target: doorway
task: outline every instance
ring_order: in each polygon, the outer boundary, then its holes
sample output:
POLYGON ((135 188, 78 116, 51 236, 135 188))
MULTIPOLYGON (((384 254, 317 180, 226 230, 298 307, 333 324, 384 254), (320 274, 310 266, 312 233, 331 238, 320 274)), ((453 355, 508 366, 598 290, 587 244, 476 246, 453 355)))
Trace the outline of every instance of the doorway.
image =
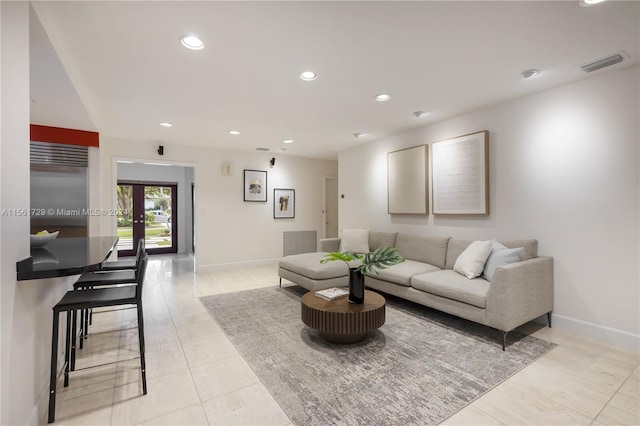
POLYGON ((149 254, 172 253, 177 253, 177 185, 170 183, 133 183, 118 181, 117 189, 118 214, 117 218, 118 256, 133 256, 139 239, 144 238, 146 250, 149 254))
POLYGON ((338 179, 334 177, 325 177, 324 184, 324 191, 325 195, 324 204, 324 210, 323 208, 325 226, 324 227, 324 238, 338 238, 338 179))

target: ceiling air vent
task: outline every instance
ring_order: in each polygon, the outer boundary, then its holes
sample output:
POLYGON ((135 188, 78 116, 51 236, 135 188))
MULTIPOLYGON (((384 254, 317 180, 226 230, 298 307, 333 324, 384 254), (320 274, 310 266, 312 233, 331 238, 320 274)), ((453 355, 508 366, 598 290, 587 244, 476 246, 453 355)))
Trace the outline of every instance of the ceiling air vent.
POLYGON ((258 151, 267 151, 271 150, 269 148, 259 147, 255 149, 258 151))
POLYGON ((609 56, 581 66, 581 68, 584 72, 589 73, 621 62, 625 59, 622 53, 617 53, 609 56))

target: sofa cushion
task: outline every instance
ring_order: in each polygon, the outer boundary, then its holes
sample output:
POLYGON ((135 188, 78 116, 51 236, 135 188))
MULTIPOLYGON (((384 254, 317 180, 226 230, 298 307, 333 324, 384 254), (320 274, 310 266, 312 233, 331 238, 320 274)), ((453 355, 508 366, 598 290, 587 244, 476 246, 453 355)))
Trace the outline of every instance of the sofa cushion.
POLYGON ((340 251, 344 252, 365 253, 369 252, 369 228, 363 229, 344 229, 340 231, 340 251))
POLYGON ((429 272, 440 271, 441 269, 429 264, 410 260, 405 260, 404 262, 391 266, 385 269, 376 269, 377 274, 375 273, 367 274, 375 278, 387 281, 409 287, 413 276, 429 272))
MULTIPOLYGON (((500 242, 508 248, 516 248, 523 247, 525 252, 521 256, 521 260, 528 260, 537 257, 538 247, 538 241, 534 239, 523 239, 521 240, 501 240, 500 242)), ((472 240, 458 239, 454 237, 449 240, 446 257, 446 269, 452 269, 459 255, 471 244, 472 240)))
POLYGON ((486 241, 473 241, 458 257, 454 265, 454 270, 470 279, 478 277, 482 274, 483 271, 488 258, 492 251, 492 243, 491 239, 486 241))
POLYGON ((469 240, 455 238, 451 238, 448 242, 447 252, 446 257, 446 269, 453 269, 455 263, 458 257, 473 241, 469 240))
POLYGON ((429 293, 471 305, 481 308, 486 308, 486 297, 490 284, 489 282, 482 278, 468 279, 452 270, 443 270, 441 271, 427 273, 414 276, 411 280, 411 287, 429 293))
POLYGON ((430 264, 441 269, 445 268, 445 261, 448 241, 450 237, 434 237, 418 236, 406 233, 401 233, 397 235, 396 246, 402 256, 406 259, 430 264))
MULTIPOLYGON (((319 280, 335 278, 348 275, 348 267, 343 261, 332 261, 322 264, 320 262, 327 253, 323 252, 317 252, 315 253, 307 253, 287 256, 281 259, 279 263, 280 267, 312 279, 319 280)), ((353 267, 357 266, 354 261, 353 267)))
POLYGON ((492 242, 492 251, 486 263, 482 275, 486 280, 491 281, 496 268, 512 263, 517 262, 521 260, 521 256, 524 252, 524 247, 514 248, 509 248, 494 239, 492 242))
POLYGON ((395 247, 398 232, 381 232, 369 231, 369 247, 370 251, 374 251, 379 248, 385 246, 391 247, 395 247))
POLYGON ((521 240, 501 240, 499 241, 508 248, 517 248, 521 247, 525 249, 521 256, 521 260, 527 260, 538 257, 538 241, 535 239, 523 239, 521 240))

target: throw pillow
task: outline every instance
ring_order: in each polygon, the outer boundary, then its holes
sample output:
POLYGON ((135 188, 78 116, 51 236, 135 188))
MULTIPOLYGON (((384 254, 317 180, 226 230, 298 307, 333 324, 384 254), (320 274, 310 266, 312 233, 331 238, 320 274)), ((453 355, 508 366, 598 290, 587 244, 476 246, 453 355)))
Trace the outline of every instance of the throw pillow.
POLYGON ((369 228, 364 229, 343 229, 340 233, 340 243, 341 241, 340 251, 344 252, 363 253, 369 252, 369 228))
POLYGON ((485 265, 483 273, 484 278, 491 281, 496 269, 501 266, 520 261, 521 257, 524 253, 524 248, 522 247, 510 249, 499 242, 493 239, 492 244, 492 251, 485 265))
POLYGON ((474 241, 459 255, 454 265, 454 271, 459 273, 470 279, 478 277, 482 274, 486 262, 492 251, 492 243, 490 239, 486 241, 474 241))

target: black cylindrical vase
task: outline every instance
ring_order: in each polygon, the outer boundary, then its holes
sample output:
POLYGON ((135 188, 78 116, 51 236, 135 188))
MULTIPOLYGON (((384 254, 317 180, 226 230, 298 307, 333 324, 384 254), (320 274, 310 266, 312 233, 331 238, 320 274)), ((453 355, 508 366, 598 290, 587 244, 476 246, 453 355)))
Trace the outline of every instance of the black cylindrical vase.
POLYGON ((349 295, 348 302, 354 304, 362 304, 364 301, 364 292, 365 288, 364 281, 364 277, 360 271, 355 268, 349 268, 349 295))

